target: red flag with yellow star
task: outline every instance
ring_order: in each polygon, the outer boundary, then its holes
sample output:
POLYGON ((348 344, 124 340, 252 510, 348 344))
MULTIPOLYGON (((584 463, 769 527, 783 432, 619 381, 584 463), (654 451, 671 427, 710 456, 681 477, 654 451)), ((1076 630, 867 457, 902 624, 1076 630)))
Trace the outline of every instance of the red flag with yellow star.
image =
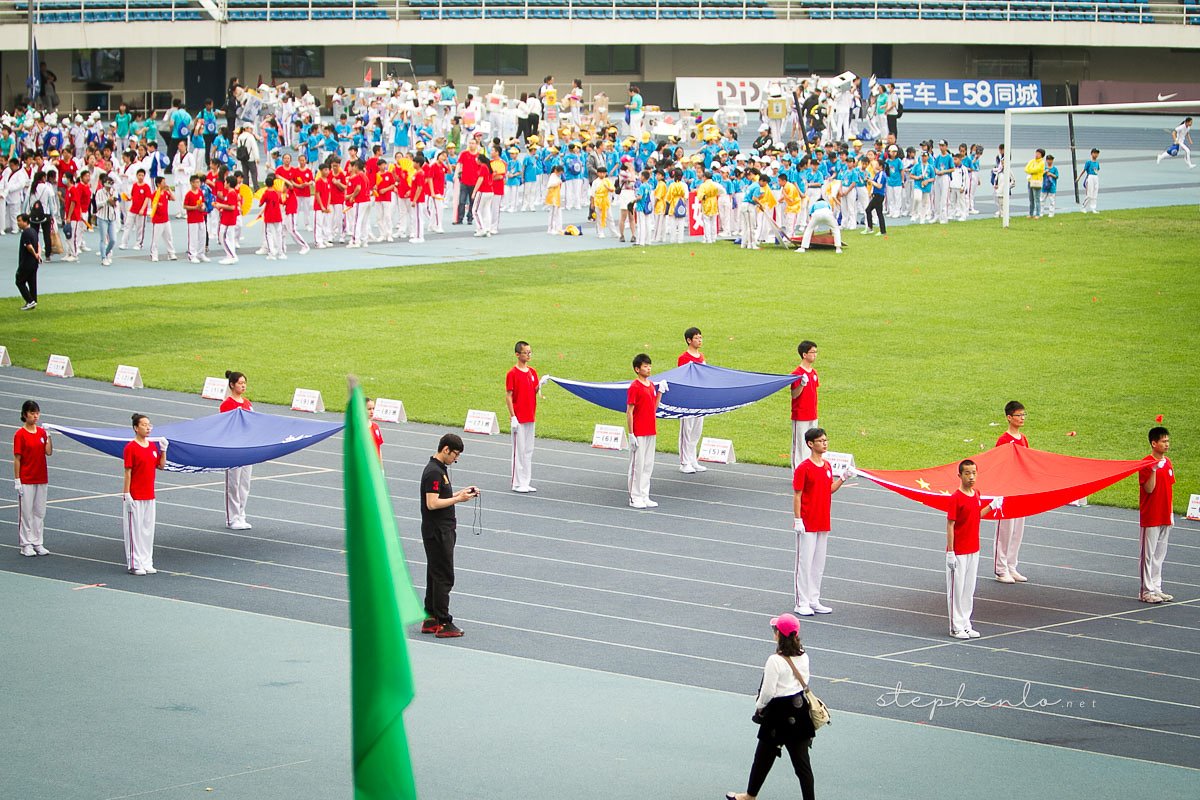
MULTIPOLYGON (((1017 518, 1045 512, 1090 495, 1136 472, 1151 461, 1150 456, 1137 460, 1112 460, 1074 457, 1008 444, 968 456, 978 467, 977 490, 986 498, 1005 497, 1000 513, 990 510, 984 515, 988 518, 1017 518)), ((956 462, 917 470, 875 470, 859 468, 858 473, 882 486, 927 506, 943 511, 948 510, 950 496, 960 485, 956 462)))

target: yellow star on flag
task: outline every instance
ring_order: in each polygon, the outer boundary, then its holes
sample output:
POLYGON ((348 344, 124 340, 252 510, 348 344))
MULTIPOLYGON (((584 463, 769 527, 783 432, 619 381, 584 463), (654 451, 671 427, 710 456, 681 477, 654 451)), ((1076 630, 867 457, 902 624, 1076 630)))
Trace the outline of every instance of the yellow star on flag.
POLYGON ((931 488, 929 483, 923 479, 918 479, 916 482, 921 489, 928 490, 931 488))

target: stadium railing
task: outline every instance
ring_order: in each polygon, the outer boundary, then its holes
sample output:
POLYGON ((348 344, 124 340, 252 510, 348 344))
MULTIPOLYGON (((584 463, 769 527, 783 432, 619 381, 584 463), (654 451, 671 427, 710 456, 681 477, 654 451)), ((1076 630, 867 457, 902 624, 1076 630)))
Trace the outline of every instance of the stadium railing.
MULTIPOLYGON (((508 19, 521 20, 812 20, 892 20, 1127 23, 1132 24, 1200 24, 1200 0, 1155 4, 1144 0, 1107 0, 1103 2, 1078 2, 1058 0, 766 0, 217 0, 221 19, 229 22, 368 19, 425 20, 508 19)), ((32 0, 36 23, 192 21, 211 18, 195 0, 32 0)), ((0 24, 24 22, 29 12, 30 0, 1 0, 0 24)))

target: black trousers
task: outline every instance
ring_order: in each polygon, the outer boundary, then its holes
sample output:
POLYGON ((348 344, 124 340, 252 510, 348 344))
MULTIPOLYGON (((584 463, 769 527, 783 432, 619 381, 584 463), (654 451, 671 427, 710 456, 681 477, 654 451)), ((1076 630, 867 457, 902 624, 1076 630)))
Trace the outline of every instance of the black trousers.
POLYGON ((468 223, 473 223, 472 204, 474 185, 468 185, 464 183, 459 183, 459 194, 455 208, 454 223, 457 224, 465 221, 468 223))
POLYGON ((453 559, 456 540, 456 529, 450 528, 429 533, 422 531, 422 539, 427 561, 426 586, 424 605, 426 615, 443 625, 451 623, 453 619, 449 611, 449 597, 454 584, 454 572, 453 559))
POLYGON ((883 208, 885 196, 872 193, 871 198, 866 209, 866 222, 868 229, 872 229, 871 216, 873 210, 877 216, 880 232, 886 235, 886 224, 884 219, 883 208))
POLYGON ((42 255, 44 259, 48 259, 52 256, 51 243, 51 235, 53 228, 53 221, 49 218, 39 225, 33 225, 34 228, 40 228, 42 235, 44 245, 42 255))
MULTIPOLYGON (((809 758, 809 750, 812 739, 795 741, 786 745, 794 769, 800 783, 803 800, 814 800, 815 796, 814 779, 809 758)), ((746 792, 752 796, 758 795, 775 761, 780 755, 779 747, 760 740, 757 747, 751 769, 746 792)))
POLYGON ((22 297, 28 303, 37 301, 37 274, 39 265, 36 261, 31 263, 22 263, 18 268, 16 274, 16 285, 22 297))
POLYGON ((211 158, 212 147, 217 134, 213 133, 206 133, 202 135, 205 145, 205 161, 202 169, 196 170, 201 173, 205 172, 211 158))
POLYGON ((245 182, 251 186, 256 192, 259 187, 259 183, 257 163, 249 160, 240 161, 245 182))

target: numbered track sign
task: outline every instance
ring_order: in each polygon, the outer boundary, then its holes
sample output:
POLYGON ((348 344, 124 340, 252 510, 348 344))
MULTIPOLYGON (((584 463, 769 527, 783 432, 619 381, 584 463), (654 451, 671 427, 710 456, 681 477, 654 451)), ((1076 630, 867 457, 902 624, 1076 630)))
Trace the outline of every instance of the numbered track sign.
POLYGON ((228 389, 228 383, 225 378, 217 377, 206 377, 202 392, 202 398, 206 399, 222 401, 227 397, 228 389))
POLYGON ((11 360, 7 348, 4 346, 0 346, 0 367, 11 366, 11 360))
POLYGON ((123 365, 119 365, 114 376, 113 385, 124 388, 139 389, 143 388, 143 384, 139 368, 133 366, 123 365))
POLYGON ((68 378, 74 377, 73 369, 69 357, 61 355, 54 355, 52 354, 49 359, 46 370, 48 376, 68 378))
POLYGON ((834 478, 842 478, 850 467, 856 467, 853 455, 848 453, 826 452, 824 455, 824 460, 830 463, 834 478))
POLYGON ((1078 507, 1084 507, 1088 506, 1088 501, 1086 497, 1071 501, 1067 505, 1078 507))
POLYGON ((591 446, 595 448, 620 451, 626 449, 626 432, 623 426, 596 424, 591 446))
POLYGON ((294 393, 291 410, 313 413, 325 412, 325 408, 322 397, 321 392, 316 390, 297 388, 294 393))
POLYGON ((1191 494, 1189 504, 1187 509, 1186 518, 1190 520, 1200 520, 1200 494, 1191 494))
POLYGON ((701 442, 698 460, 712 463, 731 464, 736 463, 736 459, 732 440, 704 437, 701 442))
POLYGON ((488 435, 494 435, 499 433, 497 414, 491 411, 472 410, 468 411, 464 427, 464 432, 488 435))
POLYGON ((403 402, 398 400, 382 398, 375 399, 375 407, 371 418, 376 421, 380 421, 398 423, 408 421, 403 402))

